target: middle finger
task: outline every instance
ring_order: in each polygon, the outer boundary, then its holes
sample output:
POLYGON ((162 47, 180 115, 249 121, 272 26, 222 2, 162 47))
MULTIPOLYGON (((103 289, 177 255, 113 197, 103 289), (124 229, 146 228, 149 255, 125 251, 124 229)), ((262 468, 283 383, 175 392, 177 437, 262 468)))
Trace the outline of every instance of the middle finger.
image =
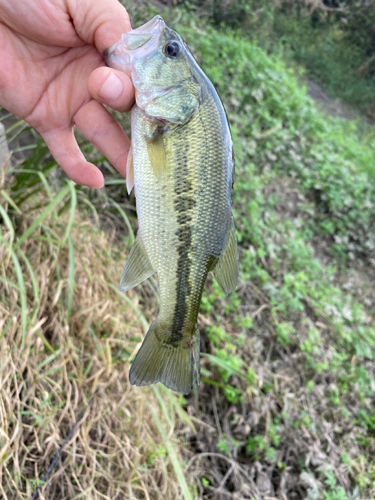
POLYGON ((74 118, 74 122, 78 128, 83 134, 113 165, 125 178, 126 176, 126 168, 127 158, 131 144, 129 139, 124 132, 120 125, 106 109, 101 104, 94 100, 91 100, 78 110, 74 118))

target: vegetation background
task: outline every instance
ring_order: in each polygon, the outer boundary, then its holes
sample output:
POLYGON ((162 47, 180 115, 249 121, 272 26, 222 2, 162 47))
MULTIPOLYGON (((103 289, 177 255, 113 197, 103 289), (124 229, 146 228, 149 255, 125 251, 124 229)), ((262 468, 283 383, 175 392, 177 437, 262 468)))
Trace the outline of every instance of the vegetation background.
MULTIPOLYGON (((87 157, 104 169, 106 187, 96 192, 68 182, 36 133, 3 110, 1 117, 14 156, 0 168, 0 498, 5 499, 29 499, 94 391, 99 388, 39 495, 40 499, 193 499, 334 500, 375 499, 375 319, 375 182, 375 4, 373 0, 224 0, 126 2, 134 27, 158 13, 183 36, 222 97, 232 129, 236 156, 236 172, 233 204, 240 252, 241 274, 237 291, 227 298, 210 278, 206 286, 198 322, 202 336, 202 384, 185 398, 159 386, 140 388, 129 386, 128 369, 152 318, 157 314, 157 281, 152 279, 126 294, 118 292, 119 277, 136 232, 135 199, 127 196, 123 180, 100 154, 80 136, 80 144, 87 157)), ((126 130, 130 130, 128 117, 117 115, 126 130)))

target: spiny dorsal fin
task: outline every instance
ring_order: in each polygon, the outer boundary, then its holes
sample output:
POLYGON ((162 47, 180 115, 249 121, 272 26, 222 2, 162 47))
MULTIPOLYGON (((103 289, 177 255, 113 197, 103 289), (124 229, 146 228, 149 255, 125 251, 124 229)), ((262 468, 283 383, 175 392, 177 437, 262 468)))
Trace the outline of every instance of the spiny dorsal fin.
POLYGON ((232 292, 237 284, 239 269, 236 238, 234 225, 232 220, 232 225, 227 242, 212 272, 213 275, 225 293, 228 294, 232 292))
POLYGON ((120 291, 125 292, 136 286, 151 276, 154 272, 140 236, 138 235, 131 249, 129 256, 122 274, 120 285, 120 291))
POLYGON ((162 177, 166 164, 166 156, 165 149, 162 132, 158 126, 152 135, 147 135, 146 138, 148 154, 152 167, 157 179, 160 181, 162 177))

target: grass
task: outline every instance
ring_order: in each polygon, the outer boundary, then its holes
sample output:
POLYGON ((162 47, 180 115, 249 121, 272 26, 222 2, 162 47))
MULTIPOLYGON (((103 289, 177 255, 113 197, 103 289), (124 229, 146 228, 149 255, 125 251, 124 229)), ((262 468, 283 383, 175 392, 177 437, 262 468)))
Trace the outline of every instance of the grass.
MULTIPOLYGON (((174 498, 261 499, 265 497, 318 500, 372 498, 375 494, 375 419, 373 404, 375 335, 374 256, 374 136, 360 137, 361 124, 327 120, 316 109, 285 64, 234 32, 220 32, 202 24, 191 14, 173 12, 164 14, 168 22, 180 18, 178 27, 223 97, 232 129, 236 155, 234 209, 241 263, 241 277, 237 291, 226 299, 215 282, 208 279, 199 317, 202 340, 202 384, 188 397, 177 396, 163 387, 135 388, 128 383, 129 366, 157 309, 157 282, 152 279, 126 294, 118 292, 118 281, 136 229, 133 201, 126 196, 123 178, 79 135, 86 156, 105 170, 106 189, 94 192, 65 181, 42 141, 36 140, 28 159, 0 173, 0 390, 0 497, 29 498, 93 392, 100 387, 49 479, 52 485, 42 485, 43 498, 129 498, 139 499, 174 498)), ((151 6, 135 13, 138 19, 148 18, 155 12, 151 6)))
POLYGON ((361 123, 349 124, 343 120, 328 120, 318 112, 293 75, 278 58, 270 58, 261 49, 238 36, 219 34, 210 28, 197 37, 195 26, 183 28, 183 35, 194 49, 225 102, 234 137, 237 176, 234 191, 234 204, 237 233, 241 248, 242 281, 237 292, 224 302, 216 285, 203 301, 201 309, 213 319, 206 330, 211 343, 205 379, 210 379, 215 373, 224 397, 219 404, 223 416, 232 409, 232 421, 215 446, 247 463, 260 462, 269 479, 268 489, 275 495, 304 495, 310 498, 339 498, 363 492, 364 498, 374 496, 373 437, 369 435, 369 426, 359 415, 365 414, 372 423, 371 399, 372 395, 374 341, 373 249, 375 137, 360 138, 361 123), (319 449, 322 454, 310 453, 306 449, 319 449), (327 453, 327 438, 332 453, 327 453))
MULTIPOLYGON (((136 305, 142 294, 133 295, 133 301, 117 292, 117 277, 124 260, 124 254, 114 242, 115 233, 102 231, 89 217, 82 219, 77 208, 77 194, 75 186, 69 180, 51 199, 42 182, 30 198, 25 188, 12 198, 17 210, 7 202, 10 189, 1 185, 1 195, 0 294, 1 363, 0 368, 1 392, 1 435, 0 440, 1 498, 29 498, 89 397, 99 384, 101 388, 49 479, 53 485, 41 488, 47 497, 92 498, 153 498, 161 492, 166 498, 191 498, 176 452, 171 433, 175 424, 174 396, 162 387, 137 391, 131 390, 127 378, 127 366, 147 328, 147 322, 136 305), (150 466, 150 456, 158 468, 157 475, 150 466), (167 455, 156 451, 165 448, 169 451, 167 455), (20 206, 18 199, 25 199, 20 206)), ((186 415, 183 425, 194 426, 186 415)), ((36 169, 29 174, 38 175, 36 169)))

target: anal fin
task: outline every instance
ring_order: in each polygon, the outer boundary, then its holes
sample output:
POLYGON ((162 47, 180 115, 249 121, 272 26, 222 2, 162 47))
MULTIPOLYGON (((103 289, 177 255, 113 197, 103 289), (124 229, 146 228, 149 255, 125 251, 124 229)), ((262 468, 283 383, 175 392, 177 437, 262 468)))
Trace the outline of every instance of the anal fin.
POLYGON ((131 249, 129 256, 122 274, 120 285, 120 291, 125 292, 141 283, 154 273, 152 266, 140 236, 137 237, 131 249))
POLYGON ((221 254, 212 272, 214 277, 226 294, 232 293, 237 284, 239 269, 237 246, 234 224, 232 220, 232 226, 229 232, 229 236, 221 254))

